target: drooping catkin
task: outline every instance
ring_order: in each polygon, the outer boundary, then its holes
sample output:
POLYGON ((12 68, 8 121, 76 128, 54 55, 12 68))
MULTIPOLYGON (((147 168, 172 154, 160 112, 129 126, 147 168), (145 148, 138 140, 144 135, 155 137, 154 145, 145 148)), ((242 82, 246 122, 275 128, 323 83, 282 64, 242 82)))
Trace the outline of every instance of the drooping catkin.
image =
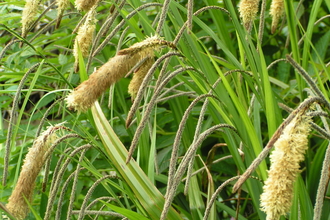
POLYGON ((255 20, 258 11, 259 5, 259 0, 241 0, 240 4, 239 5, 239 9, 238 9, 244 25, 247 31, 250 32, 252 28, 253 21, 255 20))
POLYGON ((34 18, 37 13, 39 4, 40 4, 41 0, 26 0, 26 3, 23 10, 22 15, 22 21, 21 19, 22 27, 22 37, 26 37, 29 30, 34 20, 34 18))
POLYGON ((90 9, 90 10, 83 25, 79 28, 77 36, 76 36, 74 45, 73 52, 75 58, 75 62, 74 66, 75 72, 78 72, 79 60, 79 52, 78 47, 83 57, 87 57, 89 53, 89 49, 92 43, 95 29, 96 17, 96 5, 90 9))
POLYGON ((80 11, 86 11, 90 10, 93 6, 97 4, 99 0, 75 0, 75 4, 76 8, 80 11))
POLYGON ((270 8, 270 14, 272 18, 271 33, 275 33, 276 29, 281 18, 283 17, 284 13, 284 0, 272 0, 272 2, 270 8))
POLYGON ((139 89, 141 84, 142 84, 144 78, 153 64, 154 62, 154 61, 153 57, 148 57, 142 65, 135 71, 132 79, 128 87, 128 93, 131 95, 132 101, 134 100, 139 89))
POLYGON ((51 126, 38 137, 34 142, 32 147, 30 147, 28 152, 25 158, 17 183, 12 193, 6 206, 10 213, 19 220, 25 219, 25 218, 29 212, 29 207, 25 200, 25 199, 31 203, 32 199, 35 182, 36 178, 45 162, 46 158, 46 153, 49 148, 56 139, 57 137, 55 131, 59 128, 55 126, 51 126))
POLYGON ((56 28, 58 28, 60 24, 63 14, 65 9, 69 6, 70 2, 69 0, 57 0, 56 3, 58 12, 57 15, 57 19, 56 28))
POLYGON ((81 84, 73 91, 68 95, 66 99, 68 108, 83 112, 87 111, 91 106, 103 92, 113 84, 123 77, 130 69, 134 67, 136 61, 141 59, 141 55, 137 54, 129 55, 116 56, 112 58, 106 63, 100 67, 100 68, 90 75, 89 79, 85 81, 81 84))
POLYGON ((79 85, 76 89, 69 94, 66 99, 68 108, 84 112, 88 110, 91 106, 103 92, 113 84, 123 77, 137 64, 146 58, 154 58, 154 50, 159 50, 162 46, 167 45, 173 45, 169 42, 163 40, 156 36, 148 38, 141 42, 137 43, 126 49, 120 50, 115 57, 112 58, 91 75, 88 80, 79 85))
POLYGON ((274 145, 275 149, 270 156, 271 164, 270 170, 268 172, 269 177, 265 182, 263 194, 261 196, 261 209, 267 213, 267 220, 278 220, 281 215, 286 215, 290 210, 293 197, 293 185, 300 171, 300 167, 299 163, 304 160, 304 154, 308 147, 308 139, 307 139, 310 129, 311 117, 299 114, 287 125, 280 137, 274 145))

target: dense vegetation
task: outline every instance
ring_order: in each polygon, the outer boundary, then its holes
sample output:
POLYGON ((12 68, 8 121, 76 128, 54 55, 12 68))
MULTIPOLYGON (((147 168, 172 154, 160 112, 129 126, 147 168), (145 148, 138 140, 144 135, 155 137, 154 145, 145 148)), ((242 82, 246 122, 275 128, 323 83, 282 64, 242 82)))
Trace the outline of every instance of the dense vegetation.
MULTIPOLYGON (((283 1, 283 15, 270 15, 271 1, 245 1, 247 8, 238 7, 239 1, 232 0, 174 1, 164 0, 154 1, 114 0, 97 2, 95 6, 88 7, 89 1, 13 1, 5 0, 0 3, 0 173, 1 177, 0 198, 4 215, 20 218, 15 212, 29 213, 26 219, 184 219, 266 219, 260 200, 263 190, 279 183, 266 181, 270 164, 276 164, 276 154, 269 159, 268 154, 274 144, 279 150, 284 144, 290 152, 280 154, 286 164, 275 171, 292 185, 282 219, 330 219, 330 195, 328 189, 330 162, 329 96, 330 62, 330 1, 283 1), (104 69, 106 78, 112 80, 95 104, 78 108, 74 105, 68 106, 68 95, 98 69, 98 74, 104 69), (23 192, 18 194, 20 204, 14 204, 16 211, 7 203, 15 187, 23 192), (128 89, 130 80, 141 71, 148 75, 138 80, 140 87, 128 89), (30 146, 38 148, 25 161, 28 172, 24 178, 19 175, 30 146), (22 18, 23 8, 35 4, 37 9, 22 18), (124 71, 118 75, 122 64, 133 71, 124 71), (241 176, 252 163, 250 175, 241 176), (288 167, 296 160, 293 171, 288 167), (280 142, 286 134, 286 144, 280 142), (296 145, 302 146, 301 150, 295 150, 296 145), (257 2, 254 9, 251 2, 257 2)), ((80 87, 85 97, 104 86, 102 78, 90 87, 80 87)), ((274 194, 282 206, 280 195, 274 194)))

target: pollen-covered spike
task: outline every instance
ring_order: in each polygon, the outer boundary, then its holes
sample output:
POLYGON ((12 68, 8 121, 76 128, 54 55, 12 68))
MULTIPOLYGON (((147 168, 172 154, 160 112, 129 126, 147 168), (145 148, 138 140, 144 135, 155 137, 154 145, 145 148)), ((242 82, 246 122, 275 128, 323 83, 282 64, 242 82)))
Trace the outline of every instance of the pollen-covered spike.
POLYGON ((250 32, 252 28, 253 21, 255 20, 258 11, 259 5, 259 0, 241 0, 239 7, 240 16, 247 31, 250 32))
POLYGON ((261 193, 261 209, 267 213, 267 220, 276 220, 280 219, 281 215, 286 215, 286 213, 290 211, 293 197, 293 185, 300 172, 300 163, 305 159, 304 155, 308 147, 308 137, 310 130, 311 117, 300 114, 296 114, 298 115, 286 126, 281 136, 274 145, 275 149, 270 156, 271 166, 268 172, 268 178, 265 182, 263 195, 261 193))
POLYGON ((26 0, 26 3, 23 10, 22 15, 22 21, 21 19, 22 27, 22 37, 25 38, 33 22, 33 20, 35 16, 37 13, 38 7, 40 3, 41 0, 26 0))
POLYGON ((59 129, 63 128, 63 126, 51 126, 38 137, 34 142, 32 147, 30 147, 28 152, 26 156, 16 185, 9 199, 9 201, 6 207, 8 210, 16 219, 21 220, 25 219, 29 211, 29 204, 25 201, 27 200, 30 204, 32 201, 33 192, 35 184, 35 181, 47 158, 47 152, 50 146, 54 143, 57 138, 55 131, 59 129))
POLYGON ((173 49, 176 49, 176 45, 171 42, 164 40, 157 36, 152 36, 154 37, 150 37, 141 42, 136 43, 130 47, 122 50, 118 51, 117 55, 122 55, 136 53, 147 49, 158 50, 162 47, 160 46, 167 46, 173 49))
POLYGON ((272 2, 270 8, 270 14, 272 18, 271 32, 272 34, 275 33, 276 29, 281 18, 283 17, 284 13, 284 0, 272 0, 272 2))
POLYGON ((98 0, 75 0, 75 4, 76 8, 80 11, 87 11, 89 10, 100 1, 98 0))

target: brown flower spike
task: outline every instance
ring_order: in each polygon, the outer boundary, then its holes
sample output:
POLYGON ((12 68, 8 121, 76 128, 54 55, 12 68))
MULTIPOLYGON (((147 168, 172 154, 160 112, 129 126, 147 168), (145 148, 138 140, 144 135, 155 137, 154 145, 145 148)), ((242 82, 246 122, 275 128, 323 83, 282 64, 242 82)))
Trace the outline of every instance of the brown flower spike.
POLYGON ((164 45, 173 45, 167 41, 161 40, 158 36, 150 37, 143 41, 135 44, 129 48, 119 51, 117 55, 111 59, 92 74, 90 75, 89 79, 78 86, 74 91, 70 93, 66 99, 68 107, 75 110, 84 112, 87 111, 102 93, 113 84, 123 77, 137 64, 146 58, 148 59, 154 57, 154 51, 160 49, 164 45))
POLYGON ((79 57, 78 48, 79 48, 81 52, 83 57, 87 57, 89 53, 89 49, 92 43, 95 29, 96 17, 96 5, 90 9, 90 10, 87 15, 87 17, 83 25, 79 28, 77 36, 76 36, 74 45, 73 52, 75 58, 75 62, 74 67, 75 72, 78 72, 79 68, 79 57))
POLYGON ((261 196, 261 209, 267 213, 267 220, 278 220, 282 215, 286 215, 290 210, 293 197, 293 185, 300 171, 300 167, 299 163, 304 160, 304 154, 308 147, 308 140, 307 138, 310 131, 310 127, 311 117, 299 114, 285 127, 282 134, 275 144, 274 143, 275 149, 270 156, 271 166, 268 173, 269 177, 265 182, 263 194, 261 196))
POLYGON ((8 210, 16 219, 21 220, 25 218, 29 212, 29 207, 25 200, 25 199, 31 203, 34 188, 36 179, 41 169, 44 164, 46 159, 47 151, 51 145, 57 138, 55 131, 62 127, 58 126, 51 126, 45 131, 34 141, 33 146, 29 150, 26 156, 16 185, 9 199, 9 201, 6 207, 8 210))
POLYGON ((272 0, 272 2, 270 8, 270 14, 272 18, 271 32, 272 34, 275 33, 276 29, 281 18, 283 17, 284 13, 284 0, 272 0))
POLYGON ((76 8, 80 11, 86 11, 90 10, 93 6, 97 4, 99 0, 75 0, 75 4, 76 8))
POLYGON ((255 20, 258 11, 259 5, 259 0, 241 0, 241 2, 239 5, 239 9, 238 9, 244 25, 247 31, 250 32, 252 28, 253 21, 255 20))

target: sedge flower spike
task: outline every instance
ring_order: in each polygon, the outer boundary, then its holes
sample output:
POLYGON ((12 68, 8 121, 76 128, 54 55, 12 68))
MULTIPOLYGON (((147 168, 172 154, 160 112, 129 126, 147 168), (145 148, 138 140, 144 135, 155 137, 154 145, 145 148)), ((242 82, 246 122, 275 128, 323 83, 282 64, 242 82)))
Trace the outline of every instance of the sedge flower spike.
POLYGON ((50 126, 47 130, 42 133, 34 142, 32 147, 30 147, 26 156, 16 185, 9 199, 9 201, 6 207, 8 210, 16 219, 21 220, 25 219, 29 211, 29 206, 26 202, 25 199, 31 203, 36 179, 47 158, 47 152, 50 146, 54 143, 57 138, 55 131, 61 127, 55 126, 50 126))
POLYGON ((90 9, 90 10, 87 15, 86 19, 83 25, 79 28, 78 33, 75 39, 74 45, 73 52, 75 58, 75 62, 74 67, 75 72, 78 72, 79 68, 79 48, 83 57, 87 57, 89 53, 89 49, 92 43, 95 29, 96 19, 96 5, 90 9))
POLYGON ((37 13, 38 7, 41 1, 42 0, 26 0, 26 1, 22 14, 22 21, 21 19, 22 27, 22 37, 26 37, 29 30, 33 22, 33 20, 35 16, 37 13))
POLYGON ((270 8, 270 14, 272 18, 271 33, 275 33, 276 29, 281 18, 283 17, 284 13, 284 0, 272 0, 272 2, 270 8))
POLYGON ((259 5, 259 0, 241 0, 240 4, 239 5, 239 9, 238 9, 244 25, 247 31, 250 32, 252 28, 253 21, 255 20, 258 11, 259 5))
POLYGON ((97 4, 99 0, 75 0, 75 4, 76 8, 80 11, 86 11, 90 10, 93 6, 97 4))
MULTIPOLYGON (((90 75, 89 79, 80 84, 78 87, 67 96, 66 100, 68 108, 83 112, 87 111, 102 93, 107 89, 113 84, 123 77, 134 67, 140 62, 145 59, 154 58, 154 50, 159 50, 162 46, 166 45, 170 47, 175 47, 172 43, 165 41, 161 39, 157 36, 153 36, 148 38, 141 42, 137 43, 126 49, 120 50, 117 55, 109 59, 109 61, 102 66, 100 68, 90 75)), ((146 64, 142 64, 143 70, 145 67, 146 64)))
POLYGON ((293 197, 293 185, 300 171, 300 167, 299 163, 304 160, 304 154, 308 147, 308 140, 307 138, 310 131, 310 127, 311 117, 299 114, 285 127, 282 134, 274 145, 275 149, 270 156, 271 166, 268 172, 268 177, 263 188, 264 191, 260 198, 261 200, 261 208, 267 215, 267 220, 276 220, 280 219, 281 215, 286 215, 290 210, 293 197))
POLYGON ((57 15, 57 19, 56 28, 58 28, 60 24, 63 14, 66 8, 69 6, 70 2, 69 0, 56 0, 56 5, 58 6, 57 11, 58 9, 57 15))

